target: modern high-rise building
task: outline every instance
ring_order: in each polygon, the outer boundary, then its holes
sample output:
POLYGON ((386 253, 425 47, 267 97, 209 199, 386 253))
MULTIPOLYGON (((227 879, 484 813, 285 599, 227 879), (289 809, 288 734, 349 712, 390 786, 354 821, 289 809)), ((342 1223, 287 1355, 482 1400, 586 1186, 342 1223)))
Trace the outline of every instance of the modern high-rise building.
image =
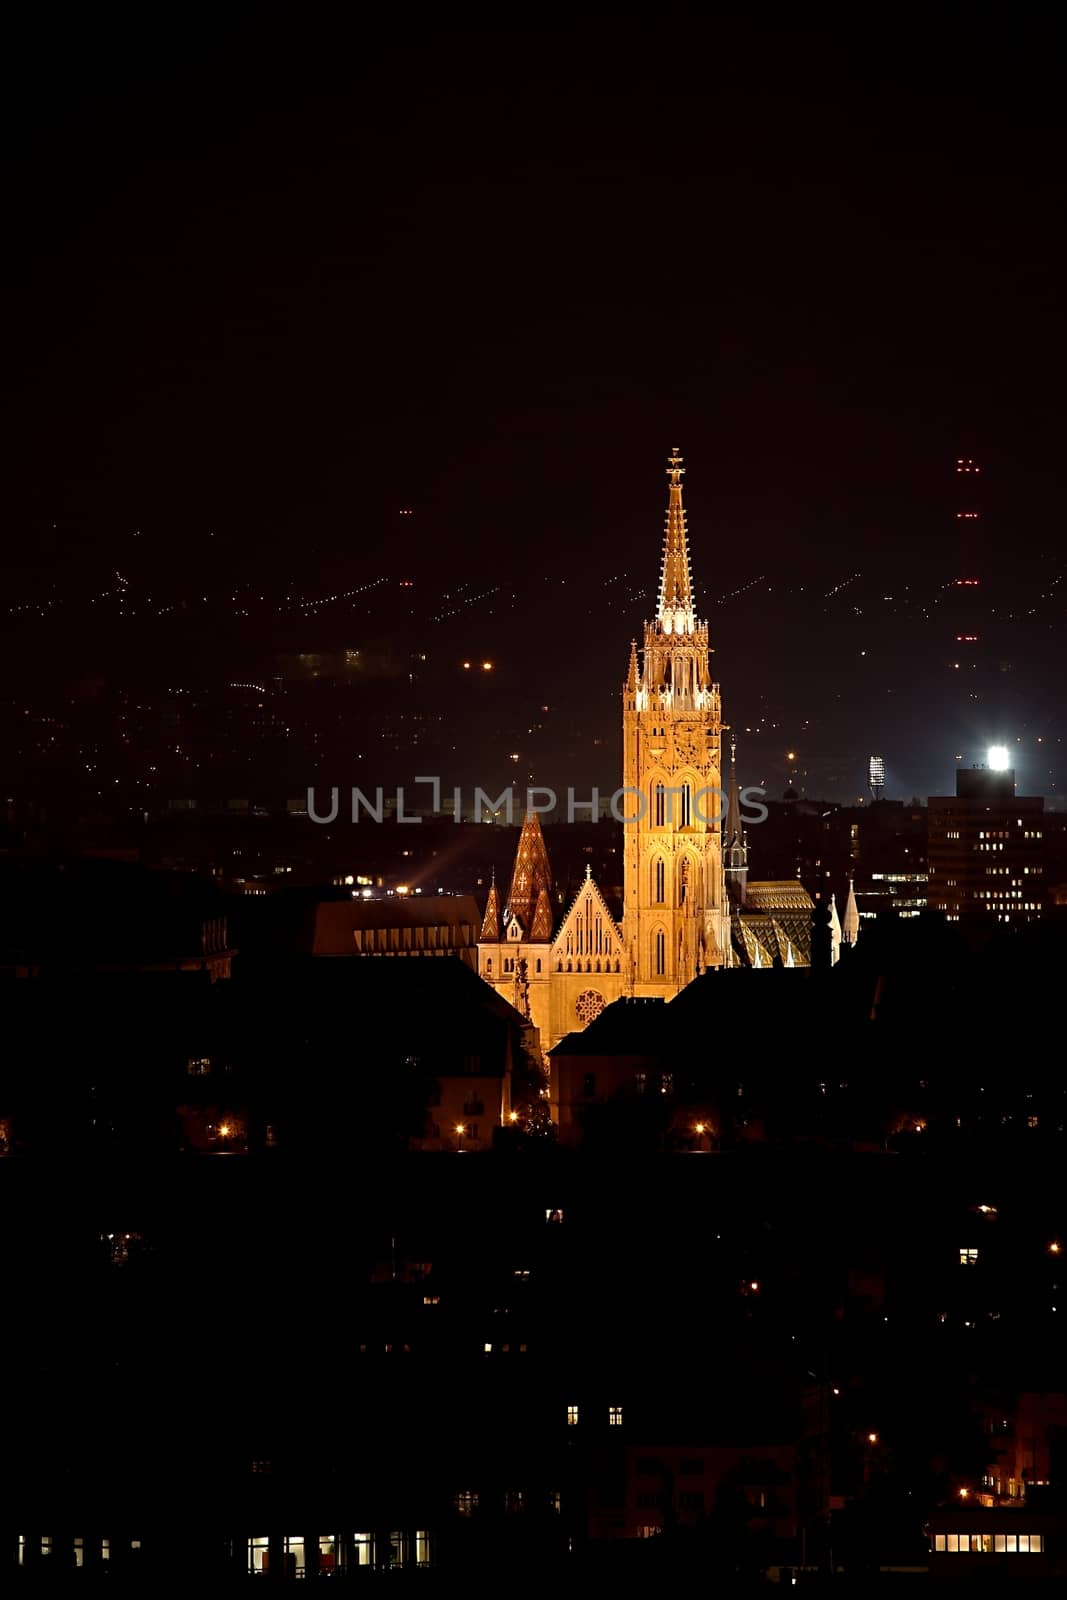
POLYGON ((931 796, 928 801, 928 906, 944 912, 951 921, 981 917, 1012 925, 1037 919, 1044 908, 1044 798, 1016 796, 1014 771, 982 767, 957 770, 956 796, 931 796))

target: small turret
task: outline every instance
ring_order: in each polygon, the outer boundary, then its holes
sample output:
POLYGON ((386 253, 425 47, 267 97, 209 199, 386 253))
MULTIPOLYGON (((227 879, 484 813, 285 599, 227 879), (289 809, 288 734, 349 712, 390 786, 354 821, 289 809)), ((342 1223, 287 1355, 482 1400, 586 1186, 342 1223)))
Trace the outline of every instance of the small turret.
POLYGON ((499 893, 496 885, 494 868, 492 880, 480 934, 480 942, 494 942, 500 940, 501 934, 499 893))

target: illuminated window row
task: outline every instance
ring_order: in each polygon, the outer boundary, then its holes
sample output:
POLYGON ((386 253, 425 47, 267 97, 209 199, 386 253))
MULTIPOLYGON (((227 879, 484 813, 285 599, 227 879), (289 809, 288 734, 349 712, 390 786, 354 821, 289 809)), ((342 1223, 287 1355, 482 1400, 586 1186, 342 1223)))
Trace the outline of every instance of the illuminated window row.
POLYGON ((369 1532, 353 1534, 346 1540, 336 1536, 321 1536, 316 1540, 298 1536, 285 1536, 274 1541, 268 1536, 255 1536, 248 1539, 248 1573, 254 1576, 277 1575, 292 1577, 304 1577, 308 1571, 309 1559, 317 1559, 317 1566, 311 1569, 319 1575, 344 1570, 347 1565, 398 1568, 411 1566, 426 1567, 431 1564, 431 1541, 429 1532, 419 1530, 413 1534, 397 1530, 384 1538, 369 1532))
MULTIPOLYGON (((547 1497, 548 1509, 557 1514, 561 1511, 562 1493, 558 1490, 548 1491, 547 1496, 527 1496, 524 1490, 516 1489, 504 1490, 504 1505, 506 1510, 513 1513, 523 1511, 528 1503, 533 1504, 539 1497, 542 1504, 547 1497)), ((474 1516, 480 1508, 480 1493, 472 1488, 456 1492, 453 1498, 454 1506, 459 1515, 469 1517, 474 1516)))
POLYGON ((936 1553, 1043 1553, 1043 1536, 1039 1534, 1004 1534, 972 1533, 954 1534, 934 1534, 934 1549, 936 1553))
MULTIPOLYGON (((608 1410, 608 1420, 609 1426, 622 1426, 623 1420, 623 1409, 621 1405, 609 1405, 608 1410)), ((580 1417, 578 1404, 573 1404, 566 1407, 566 1420, 569 1427, 578 1425, 580 1417)))
MULTIPOLYGON (((46 1561, 56 1555, 69 1561, 69 1553, 72 1547, 75 1567, 80 1569, 85 1566, 87 1555, 91 1564, 96 1561, 107 1562, 111 1556, 111 1540, 107 1538, 87 1538, 76 1536, 71 1540, 42 1535, 37 1538, 17 1537, 17 1564, 22 1567, 37 1556, 46 1561)), ((139 1538, 119 1542, 119 1547, 137 1551, 141 1549, 142 1542, 139 1538)))

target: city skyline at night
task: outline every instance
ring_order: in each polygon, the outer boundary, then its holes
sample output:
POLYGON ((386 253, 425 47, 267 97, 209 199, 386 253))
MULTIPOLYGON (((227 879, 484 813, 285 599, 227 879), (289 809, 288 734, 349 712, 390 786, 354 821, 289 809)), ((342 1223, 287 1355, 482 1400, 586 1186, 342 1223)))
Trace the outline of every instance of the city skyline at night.
POLYGON ((1067 1090, 1059 1055, 1067 939, 1067 555, 1063 495, 1067 410, 1067 111, 1053 14, 726 8, 671 0, 659 6, 186 14, 18 14, 7 28, 4 430, 0 557, 0 1230, 7 1381, 0 1430, 0 1592, 279 1593, 321 1577, 338 1589, 837 1590, 1057 1587, 1067 1574, 1067 1090))

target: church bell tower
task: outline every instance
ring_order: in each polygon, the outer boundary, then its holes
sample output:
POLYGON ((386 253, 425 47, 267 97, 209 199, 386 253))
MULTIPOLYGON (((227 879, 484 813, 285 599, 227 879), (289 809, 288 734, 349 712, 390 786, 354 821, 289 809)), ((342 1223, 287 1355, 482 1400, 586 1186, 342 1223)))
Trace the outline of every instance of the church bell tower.
POLYGON ((682 490, 683 461, 675 446, 668 463, 669 496, 656 618, 645 623, 643 650, 632 644, 628 674, 623 689, 623 765, 625 790, 624 931, 632 994, 671 997, 700 971, 729 961, 729 916, 722 853, 721 706, 719 687, 711 678, 707 621, 696 618, 682 490))

